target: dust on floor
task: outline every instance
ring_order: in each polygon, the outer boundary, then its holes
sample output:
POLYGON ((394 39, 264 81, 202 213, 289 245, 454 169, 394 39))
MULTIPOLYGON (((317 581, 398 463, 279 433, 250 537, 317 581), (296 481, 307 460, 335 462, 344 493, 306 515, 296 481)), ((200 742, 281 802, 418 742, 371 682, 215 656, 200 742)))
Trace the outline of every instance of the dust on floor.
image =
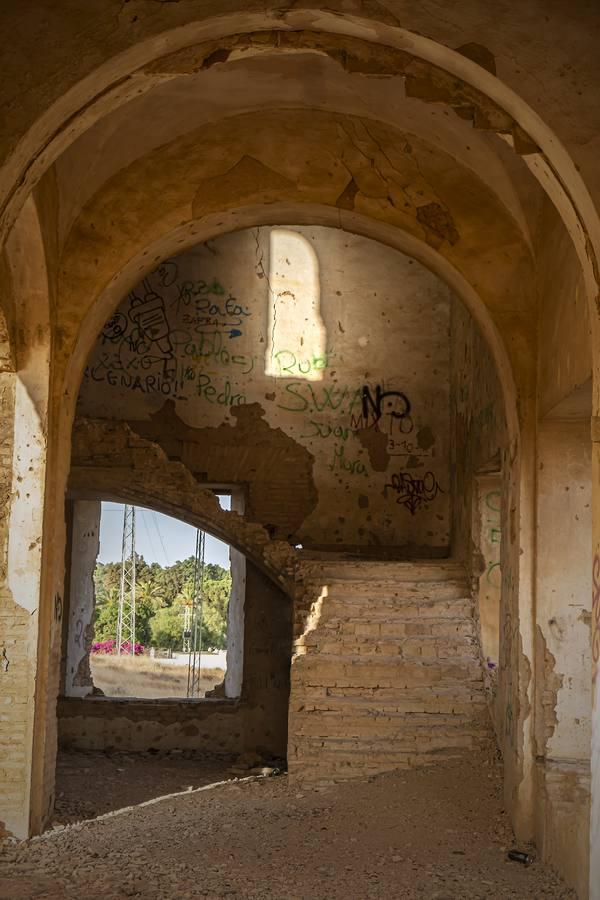
POLYGON ((67 824, 99 816, 111 811, 138 804, 160 796, 196 788, 219 781, 235 778, 230 770, 237 756, 196 750, 147 751, 142 752, 63 750, 58 752, 55 791, 56 798, 53 825, 67 824))
POLYGON ((402 771, 368 780, 309 789, 289 782, 287 776, 239 782, 163 800, 110 817, 78 825, 17 846, 5 846, 1 852, 0 898, 6 900, 78 898, 92 894, 105 899, 137 897, 158 900, 232 897, 247 900, 339 900, 377 898, 427 898, 433 900, 575 898, 540 861, 527 868, 505 858, 514 841, 502 806, 501 772, 497 762, 471 757, 426 769, 402 771))

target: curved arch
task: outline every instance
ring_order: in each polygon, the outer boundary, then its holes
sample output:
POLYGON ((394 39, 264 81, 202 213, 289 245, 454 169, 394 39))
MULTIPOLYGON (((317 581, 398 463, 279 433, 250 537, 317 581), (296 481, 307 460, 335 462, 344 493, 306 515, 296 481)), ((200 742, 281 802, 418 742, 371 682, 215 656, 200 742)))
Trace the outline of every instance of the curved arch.
MULTIPOLYGON (((165 499, 159 490, 149 489, 150 485, 146 484, 146 489, 142 489, 137 485, 133 485, 120 473, 114 473, 113 487, 108 488, 99 482, 96 490, 93 476, 86 475, 86 488, 82 490, 76 487, 69 488, 67 499, 92 499, 145 508, 181 521, 204 532, 238 551, 259 568, 277 587, 282 589, 288 596, 293 597, 293 590, 285 577, 278 573, 270 566, 266 566, 262 557, 257 554, 256 547, 251 547, 247 540, 240 539, 238 523, 232 520, 224 520, 217 525, 205 510, 197 511, 186 505, 165 499)), ((223 511, 229 516, 239 514, 223 511)))
MULTIPOLYGON (((132 47, 105 63, 71 89, 33 125, 6 166, 6 206, 14 200, 16 210, 39 176, 57 156, 89 123, 129 98, 132 90, 140 91, 153 85, 130 80, 156 59, 202 42, 216 42, 240 33, 263 32, 289 33, 308 27, 323 34, 360 39, 378 48, 392 48, 433 69, 433 75, 448 74, 472 91, 478 92, 505 113, 520 129, 519 139, 526 138, 529 166, 557 207, 577 247, 592 301, 597 294, 600 248, 600 220, 585 184, 567 151, 556 135, 530 106, 497 77, 463 55, 429 38, 400 27, 352 15, 296 8, 290 11, 232 13, 215 18, 192 22, 156 36, 132 47)), ((434 100, 447 100, 442 86, 434 100)), ((9 224, 14 210, 7 216, 9 224)), ((500 131, 512 130, 503 126, 500 131)))
POLYGON ((242 553, 293 599, 297 591, 294 579, 297 563, 295 551, 285 542, 271 540, 266 530, 259 524, 250 522, 236 512, 224 510, 212 492, 202 488, 183 464, 170 460, 157 445, 136 435, 129 426, 122 424, 116 426, 93 420, 82 420, 77 423, 74 433, 73 461, 68 489, 72 499, 112 500, 133 505, 143 505, 187 522, 210 533, 242 553), (182 497, 187 497, 187 505, 182 504, 182 497))
POLYGON ((512 366, 504 343, 489 311, 469 282, 448 260, 429 245, 406 232, 361 214, 324 205, 294 204, 274 204, 267 207, 255 206, 231 210, 227 213, 208 217, 200 221, 192 221, 173 230, 133 257, 123 269, 115 275, 84 321, 78 334, 76 347, 66 370, 63 391, 67 409, 73 409, 89 353, 103 325, 129 291, 162 260, 193 246, 229 232, 264 225, 323 225, 337 228, 378 241, 415 258, 450 287, 473 316, 487 342, 496 365, 503 393, 507 429, 511 445, 518 440, 519 428, 517 408, 517 395, 512 366))

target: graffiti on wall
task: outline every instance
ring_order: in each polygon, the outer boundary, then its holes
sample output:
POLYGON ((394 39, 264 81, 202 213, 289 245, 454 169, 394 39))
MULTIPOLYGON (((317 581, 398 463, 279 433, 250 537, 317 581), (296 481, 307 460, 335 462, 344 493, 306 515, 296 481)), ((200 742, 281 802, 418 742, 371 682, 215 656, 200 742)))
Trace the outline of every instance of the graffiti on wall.
POLYGON ((408 509, 412 516, 420 510, 427 507, 443 491, 439 484, 433 472, 429 471, 421 477, 417 477, 413 473, 406 471, 393 473, 390 480, 385 486, 396 493, 396 503, 408 509))
POLYGON ((317 353, 284 337, 270 355, 272 370, 267 374, 261 345, 268 339, 265 304, 244 303, 216 277, 190 278, 184 261, 165 260, 135 288, 105 325, 84 376, 89 384, 101 382, 122 392, 119 401, 127 405, 127 394, 148 395, 155 402, 168 398, 189 404, 187 421, 211 423, 219 421, 211 411, 249 403, 268 401, 278 412, 277 423, 293 437, 309 446, 323 472, 328 470, 352 497, 352 485, 363 495, 372 491, 394 502, 414 516, 426 510, 444 491, 438 480, 445 460, 436 461, 436 440, 426 420, 430 413, 421 395, 413 397, 403 378, 397 375, 381 375, 387 363, 364 359, 371 371, 348 377, 344 362, 344 344, 327 337, 317 353))
POLYGON ((499 589, 501 585, 500 551, 501 537, 501 492, 497 490, 487 491, 484 500, 484 526, 483 543, 487 549, 486 556, 486 581, 490 587, 499 589))
POLYGON ((173 260, 166 260, 127 297, 127 302, 105 324, 100 337, 100 351, 85 372, 85 379, 144 394, 155 394, 187 400, 192 383, 194 394, 213 404, 228 406, 244 403, 245 397, 235 384, 235 374, 248 375, 254 369, 256 357, 233 350, 229 342, 243 335, 245 322, 251 315, 250 309, 240 302, 215 279, 178 282, 178 266, 173 260), (223 369, 230 371, 231 375, 223 374, 223 369))

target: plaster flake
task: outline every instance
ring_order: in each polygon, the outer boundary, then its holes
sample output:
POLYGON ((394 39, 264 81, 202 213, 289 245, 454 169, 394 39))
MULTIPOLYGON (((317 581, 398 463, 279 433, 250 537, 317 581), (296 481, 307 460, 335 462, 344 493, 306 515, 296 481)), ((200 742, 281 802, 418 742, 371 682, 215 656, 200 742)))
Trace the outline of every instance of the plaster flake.
POLYGON ((538 688, 539 692, 541 720, 536 730, 538 731, 539 752, 543 753, 547 751, 551 739, 559 722, 557 711, 558 701, 558 693, 563 686, 564 676, 556 672, 556 659, 548 648, 542 629, 538 624, 536 628, 537 646, 537 653, 542 667, 541 678, 538 688))

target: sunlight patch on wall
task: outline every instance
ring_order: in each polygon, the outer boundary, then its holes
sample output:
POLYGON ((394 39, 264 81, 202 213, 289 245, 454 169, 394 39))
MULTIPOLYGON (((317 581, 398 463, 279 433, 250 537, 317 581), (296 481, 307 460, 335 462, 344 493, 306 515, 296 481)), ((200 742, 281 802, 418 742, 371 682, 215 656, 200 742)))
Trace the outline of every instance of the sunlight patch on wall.
POLYGON ((265 362, 265 373, 276 378, 300 378, 310 381, 322 381, 323 371, 327 367, 326 332, 320 311, 320 289, 319 262, 315 250, 305 237, 289 229, 278 228, 271 231, 270 239, 268 334, 265 362))

